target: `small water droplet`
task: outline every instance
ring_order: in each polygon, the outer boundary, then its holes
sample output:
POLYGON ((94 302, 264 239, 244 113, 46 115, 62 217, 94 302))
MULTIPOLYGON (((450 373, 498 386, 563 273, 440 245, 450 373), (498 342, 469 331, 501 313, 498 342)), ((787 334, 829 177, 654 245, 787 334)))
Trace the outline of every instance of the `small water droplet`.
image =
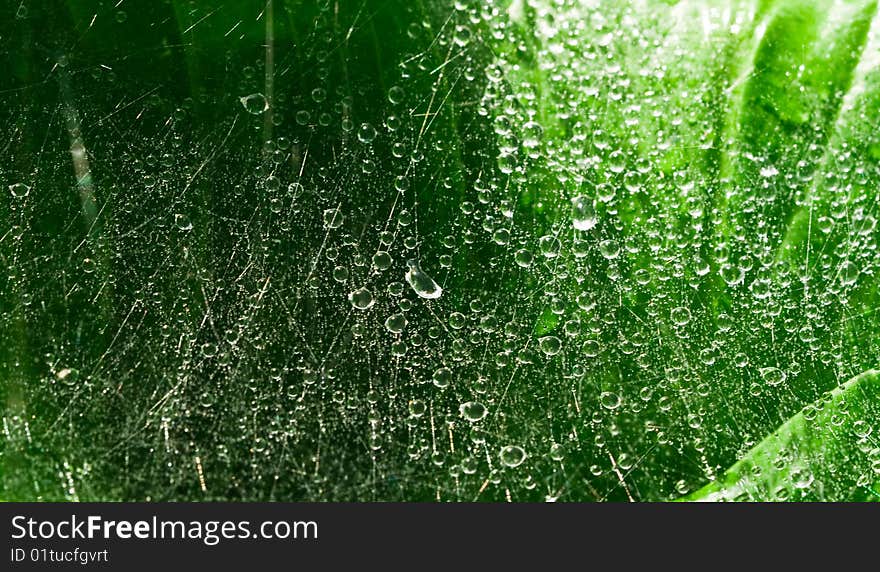
POLYGON ((364 287, 362 287, 348 294, 348 298, 353 307, 360 310, 366 310, 373 306, 375 299, 372 292, 364 287))
POLYGON ((247 112, 256 115, 264 113, 269 107, 268 102, 264 95, 260 93, 256 93, 239 98, 242 105, 247 112))
POLYGON ((183 231, 187 231, 192 230, 193 226, 189 218, 186 214, 175 214, 174 217, 176 226, 179 230, 183 231))
POLYGON ((388 98, 390 103, 395 104, 402 102, 405 96, 405 92, 400 86, 394 86, 389 89, 388 94, 388 98))
POLYGON ((453 374, 450 368, 446 367, 441 367, 435 371, 432 377, 433 384, 437 387, 442 389, 448 386, 452 382, 453 374))
POLYGON ((523 249, 519 249, 515 254, 515 261, 517 265, 523 268, 528 268, 532 265, 534 258, 533 254, 529 250, 523 249))
POLYGON ((509 468, 514 468, 523 463, 526 458, 526 452, 522 447, 514 445, 509 445, 501 448, 499 455, 499 459, 503 465, 509 468))
POLYGON ((539 339, 539 347, 544 354, 548 356, 552 356, 558 354, 562 347, 562 343, 558 337, 554 336, 546 336, 539 339))
POLYGON ((395 313, 387 318, 384 324, 386 329, 390 332, 395 334, 399 334, 403 332, 408 322, 407 321, 403 313, 395 313))
POLYGON ((477 422, 483 419, 487 413, 487 408, 482 403, 475 401, 468 401, 460 405, 459 410, 462 417, 468 421, 473 422, 477 422))
POLYGON ((599 250, 601 255, 608 260, 616 259, 620 253, 620 244, 616 241, 611 239, 607 239, 599 242, 599 250))
POLYGON ((323 220, 325 228, 330 229, 336 229, 342 226, 344 220, 344 216, 338 207, 331 209, 326 209, 323 213, 323 220))
POLYGON ((621 399, 619 395, 615 393, 609 391, 601 392, 600 398, 600 402, 603 407, 610 410, 613 410, 620 406, 621 402, 621 399))
POLYGON ((860 272, 858 267, 851 261, 846 261, 841 265, 839 273, 841 284, 844 286, 850 286, 856 283, 860 272))
POLYGON ((27 185, 23 183, 16 183, 8 186, 9 190, 12 196, 19 199, 28 196, 31 188, 27 185))
POLYGON ((690 322, 691 318, 691 313, 689 309, 685 307, 680 306, 672 309, 670 313, 670 319, 675 325, 682 326, 686 325, 690 322))
POLYGON ((62 368, 55 374, 58 381, 67 386, 72 386, 76 384, 79 378, 79 371, 75 369, 71 368, 62 368))
POLYGON ((766 367, 760 369, 759 372, 761 377, 767 385, 776 386, 782 383, 787 377, 785 372, 776 367, 766 367))
POLYGON ((561 248, 561 242, 555 236, 549 235, 544 235, 539 240, 539 248, 543 256, 547 258, 554 258, 558 256, 561 248))
POLYGON ((362 143, 366 144, 370 144, 374 141, 377 134, 376 129, 369 123, 362 123, 359 129, 357 134, 358 140, 362 143))

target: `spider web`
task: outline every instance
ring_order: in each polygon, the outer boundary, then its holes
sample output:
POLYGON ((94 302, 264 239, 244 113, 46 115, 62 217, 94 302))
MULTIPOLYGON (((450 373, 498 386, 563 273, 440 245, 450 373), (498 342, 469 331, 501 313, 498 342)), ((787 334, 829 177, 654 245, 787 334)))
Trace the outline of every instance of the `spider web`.
MULTIPOLYGON (((751 1, 720 7, 683 2, 657 9, 646 3, 541 2, 373 2, 99 3, 38 7, 23 1, 10 13, 1 51, 14 73, 0 85, 8 144, 0 152, 0 172, 8 183, 0 233, 4 402, 4 492, 12 499, 125 500, 668 500, 710 482, 781 423, 847 378, 875 365, 876 194, 865 190, 879 179, 875 160, 846 142, 869 137, 859 97, 873 70, 866 58, 854 67, 852 85, 829 100, 814 128, 771 134, 791 146, 788 160, 730 130, 740 86, 763 72, 747 63, 766 22, 751 1), (808 221, 803 252, 789 243, 797 221, 808 221)), ((844 497, 871 484, 880 451, 869 432, 852 464, 854 480, 820 486, 801 471, 795 494, 844 497)), ((863 52, 877 43, 872 27, 863 52)))

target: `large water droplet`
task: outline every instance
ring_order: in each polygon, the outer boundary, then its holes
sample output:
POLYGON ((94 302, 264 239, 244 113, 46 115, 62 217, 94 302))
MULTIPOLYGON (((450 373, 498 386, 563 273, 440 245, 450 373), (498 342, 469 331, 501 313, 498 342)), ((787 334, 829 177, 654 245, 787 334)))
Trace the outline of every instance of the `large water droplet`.
POLYGON ((371 124, 367 123, 362 123, 359 129, 357 134, 358 140, 362 143, 367 144, 371 144, 376 137, 377 133, 375 128, 371 124))
POLYGON ((412 259, 407 261, 407 270, 405 274, 405 279, 419 297, 426 299, 438 299, 442 294, 442 288, 428 275, 422 270, 416 260, 412 259))
POLYGON ((595 227, 598 221, 595 208, 595 204, 592 198, 581 195, 571 198, 572 212, 572 222, 574 229, 582 231, 588 231, 595 227))

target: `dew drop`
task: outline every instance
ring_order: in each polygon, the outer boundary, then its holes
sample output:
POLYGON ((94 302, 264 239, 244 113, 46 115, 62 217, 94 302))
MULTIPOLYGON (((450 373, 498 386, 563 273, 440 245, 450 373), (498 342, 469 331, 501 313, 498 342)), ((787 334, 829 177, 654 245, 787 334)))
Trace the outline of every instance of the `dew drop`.
POLYGON ((529 250, 523 249, 518 249, 515 254, 515 263, 519 266, 523 268, 528 268, 532 265, 534 258, 533 254, 529 250))
POLYGON ((192 230, 193 226, 189 218, 186 214, 175 214, 174 217, 175 225, 179 230, 183 231, 187 231, 192 230))
POLYGON ((691 318, 691 313, 689 309, 685 307, 680 306, 672 309, 670 313, 670 318, 672 322, 676 325, 681 326, 685 326, 690 322, 691 318))
POLYGON ((269 107, 268 102, 264 95, 260 93, 255 93, 250 95, 241 97, 239 99, 242 105, 247 112, 255 115, 259 115, 265 112, 269 107))
POLYGON ((63 368, 58 371, 55 375, 57 380, 63 384, 67 386, 72 386, 76 384, 79 378, 79 371, 75 369, 71 368, 63 368))
POLYGON ((780 385, 787 377, 784 371, 776 367, 766 367, 760 369, 759 372, 761 377, 767 385, 774 386, 780 385))
POLYGON ((395 334, 399 334, 403 332, 408 322, 407 321, 403 313, 395 313, 387 318, 384 324, 386 329, 390 332, 395 334))
POLYGON ((372 258, 373 265, 377 270, 382 271, 387 270, 393 264, 393 260, 389 253, 385 251, 378 251, 372 258))
POLYGON ((539 240, 539 248, 543 256, 547 258, 554 258, 558 256, 561 248, 561 242, 555 236, 549 235, 544 235, 539 240))
POLYGON ((525 148, 532 149, 538 147, 543 136, 543 128, 537 122, 529 121, 523 125, 523 139, 522 143, 525 148))
POLYGON ((364 310, 369 309, 376 302, 372 292, 364 287, 362 287, 348 294, 348 299, 355 309, 364 310))
POLYGON ((388 99, 390 103, 395 104, 402 102, 405 96, 405 92, 400 86, 394 86, 389 89, 388 94, 388 99))
POLYGON ((364 144, 371 144, 375 140, 377 132, 375 128, 369 123, 362 123, 357 133, 357 137, 360 142, 364 144))
POLYGON ((606 239, 599 243, 599 251, 603 257, 609 260, 615 259, 619 256, 620 252, 620 247, 618 242, 614 240, 610 239, 606 239))
POLYGON ((339 208, 334 208, 332 209, 326 209, 323 213, 323 222, 326 229, 336 229, 342 226, 344 221, 344 217, 339 208))
POLYGON ((554 336, 546 336, 539 339, 539 348, 545 355, 550 356, 558 354, 562 347, 562 343, 558 337, 554 336))
POLYGON ((418 296, 425 299, 438 299, 442 294, 442 288, 428 275, 421 269, 418 263, 414 258, 407 261, 407 270, 404 278, 418 296))
POLYGON ((571 198, 572 212, 572 222, 574 229, 582 231, 588 231, 595 227, 598 221, 593 199, 582 195, 571 198))
POLYGON ((619 395, 615 393, 609 391, 601 392, 600 399, 600 404, 605 408, 609 410, 613 410, 620 406, 621 402, 621 399, 619 395))
POLYGON ((19 199, 28 196, 31 187, 23 183, 16 183, 8 186, 10 192, 13 197, 19 199))
POLYGON ((523 463, 526 458, 526 453, 522 447, 514 445, 509 445, 501 448, 499 455, 499 459, 504 466, 510 468, 514 468, 523 463))
POLYGON ((859 275, 859 269, 852 261, 846 261, 841 266, 839 271, 840 281, 843 286, 850 286, 856 283, 859 275))
POLYGON ((452 370, 447 367, 441 367, 435 371, 432 377, 433 384, 437 387, 442 389, 448 387, 452 381, 453 375, 452 370))
POLYGON ((460 413, 463 418, 470 422, 477 422, 485 418, 488 409, 482 403, 475 401, 468 401, 460 405, 459 410, 460 413))

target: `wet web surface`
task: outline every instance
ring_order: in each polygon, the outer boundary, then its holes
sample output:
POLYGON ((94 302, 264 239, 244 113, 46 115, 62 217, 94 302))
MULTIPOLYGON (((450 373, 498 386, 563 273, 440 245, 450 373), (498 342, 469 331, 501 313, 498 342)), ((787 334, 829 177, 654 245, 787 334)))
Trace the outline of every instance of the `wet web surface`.
MULTIPOLYGON (((457 2, 160 2, 141 4, 71 0, 5 7, 0 46, 7 74, 0 82, 4 134, 0 162, 4 195, 0 204, 0 382, 3 388, 3 494, 10 499, 127 500, 669 500, 692 492, 715 479, 785 421, 854 375, 877 366, 877 80, 873 61, 879 45, 872 4, 725 3, 457 2)), ((811 418, 828 424, 828 446, 782 446, 766 464, 783 475, 764 482, 756 469, 744 498, 870 499, 880 466, 871 405, 852 400, 811 418)))

